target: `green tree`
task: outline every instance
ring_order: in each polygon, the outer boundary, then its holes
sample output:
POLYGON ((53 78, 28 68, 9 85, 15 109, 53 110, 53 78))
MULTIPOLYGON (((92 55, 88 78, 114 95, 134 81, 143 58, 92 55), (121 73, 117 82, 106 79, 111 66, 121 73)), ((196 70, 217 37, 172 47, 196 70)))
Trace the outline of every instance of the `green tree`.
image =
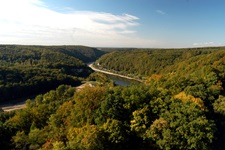
POLYGON ((18 131, 16 135, 12 137, 13 143, 15 145, 15 149, 20 150, 27 150, 29 145, 28 138, 28 136, 22 131, 18 131))
POLYGON ((138 136, 144 139, 145 139, 146 135, 146 132, 150 126, 153 121, 154 121, 152 117, 151 119, 151 112, 148 106, 145 106, 144 108, 137 110, 132 113, 133 115, 133 120, 131 120, 131 126, 130 124, 131 130, 132 131, 134 131, 137 135, 138 136))
POLYGON ((124 123, 118 120, 112 119, 107 119, 106 123, 103 124, 102 127, 104 131, 105 135, 104 133, 107 143, 106 144, 105 143, 106 149, 110 149, 114 150, 119 149, 125 149, 129 147, 129 145, 125 145, 128 143, 129 139, 128 132, 127 134, 127 129, 128 129, 124 123))
POLYGON ((81 91, 75 93, 74 98, 75 103, 73 112, 71 114, 71 120, 73 120, 74 126, 80 127, 86 124, 94 124, 94 123, 96 112, 100 105, 103 100, 104 100, 107 89, 106 87, 96 87, 94 88, 90 87, 86 87, 81 90, 81 91))
POLYGON ((83 127, 79 128, 70 128, 68 133, 67 136, 68 140, 67 147, 72 150, 102 150, 104 149, 103 140, 102 131, 94 125, 84 125, 83 127))
POLYGON ((218 99, 214 101, 213 108, 215 113, 213 117, 217 126, 217 130, 216 135, 217 135, 217 139, 215 139, 214 145, 214 149, 218 149, 219 150, 225 149, 225 145, 224 141, 225 137, 224 131, 225 133, 225 97, 221 95, 220 95, 218 99))
POLYGON ((29 132, 28 136, 29 148, 30 150, 34 149, 32 150, 40 149, 45 142, 46 138, 47 140, 48 135, 45 130, 41 130, 36 128, 34 129, 33 129, 29 132))
POLYGON ((213 105, 214 109, 215 112, 225 116, 225 97, 221 95, 220 95, 218 99, 215 101, 213 105))
POLYGON ((121 93, 122 89, 121 87, 115 87, 107 92, 105 98, 104 96, 104 100, 101 103, 96 112, 95 122, 99 125, 101 125, 107 121, 107 119, 114 119, 122 121, 129 120, 129 118, 127 115, 127 111, 128 110, 124 109, 123 103, 124 105, 124 100, 121 93))
POLYGON ((212 143, 214 136, 215 129, 215 125, 212 121, 208 120, 201 109, 195 104, 191 102, 183 102, 175 101, 170 106, 170 110, 162 114, 160 118, 154 121, 153 123, 147 131, 148 138, 152 138, 161 149, 210 149, 210 143, 212 143))

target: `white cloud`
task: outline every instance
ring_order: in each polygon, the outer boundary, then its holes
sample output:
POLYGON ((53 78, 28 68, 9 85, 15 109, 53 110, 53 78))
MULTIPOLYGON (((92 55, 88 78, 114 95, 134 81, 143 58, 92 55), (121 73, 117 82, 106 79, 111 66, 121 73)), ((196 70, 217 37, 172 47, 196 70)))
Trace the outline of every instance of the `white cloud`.
POLYGON ((193 46, 197 47, 201 47, 214 46, 221 46, 222 44, 221 43, 209 42, 204 42, 200 43, 193 43, 193 46))
POLYGON ((160 10, 156 10, 157 13, 161 15, 165 15, 166 13, 164 11, 160 10))
POLYGON ((147 47, 157 42, 141 38, 134 34, 137 32, 132 28, 140 24, 136 21, 140 18, 129 14, 116 15, 109 13, 100 12, 82 11, 70 11, 65 13, 59 12, 52 10, 41 1, 39 0, 6 0, 0 2, 0 44, 24 44, 47 45, 77 45, 100 46, 128 46, 147 47))

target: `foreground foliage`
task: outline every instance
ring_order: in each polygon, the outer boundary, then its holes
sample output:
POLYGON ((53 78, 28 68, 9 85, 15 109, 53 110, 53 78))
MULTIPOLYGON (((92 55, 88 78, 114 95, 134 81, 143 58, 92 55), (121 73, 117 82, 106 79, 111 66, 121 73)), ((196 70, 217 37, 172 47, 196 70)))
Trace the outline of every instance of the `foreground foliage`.
MULTIPOLYGON (((224 116, 214 118, 219 112, 223 112, 218 104, 223 102, 224 97, 221 95, 219 99, 214 102, 214 109, 210 111, 210 106, 204 105, 204 109, 191 100, 185 101, 175 98, 167 89, 158 89, 150 86, 140 85, 125 87, 100 86, 94 87, 87 87, 77 92, 74 87, 63 85, 43 95, 37 96, 34 102, 28 100, 26 108, 15 112, 7 113, 1 113, 1 129, 2 136, 1 145, 9 149, 97 149, 128 149, 132 148, 139 149, 204 149, 219 148, 214 143, 219 143, 219 139, 223 137, 219 132, 224 131, 224 126, 222 122, 218 122, 218 120, 224 120, 224 116)), ((220 143, 221 148, 224 144, 220 143)))

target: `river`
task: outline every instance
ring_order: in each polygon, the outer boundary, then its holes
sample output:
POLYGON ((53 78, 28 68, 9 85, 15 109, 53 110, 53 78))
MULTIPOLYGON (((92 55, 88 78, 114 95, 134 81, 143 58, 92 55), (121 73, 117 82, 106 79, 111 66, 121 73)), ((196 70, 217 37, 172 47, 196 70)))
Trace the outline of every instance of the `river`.
POLYGON ((133 80, 124 78, 122 77, 117 76, 113 75, 106 74, 108 78, 109 77, 112 81, 113 80, 116 85, 121 86, 129 86, 133 84, 138 84, 141 82, 133 80))

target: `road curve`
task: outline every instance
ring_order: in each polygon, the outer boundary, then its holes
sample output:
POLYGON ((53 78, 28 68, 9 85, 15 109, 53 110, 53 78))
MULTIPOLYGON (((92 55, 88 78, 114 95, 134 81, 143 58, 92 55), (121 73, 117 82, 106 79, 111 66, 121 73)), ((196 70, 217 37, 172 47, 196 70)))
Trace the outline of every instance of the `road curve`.
POLYGON ((143 82, 143 80, 141 80, 130 77, 118 74, 107 71, 102 70, 98 69, 93 66, 93 63, 89 64, 88 66, 95 71, 100 72, 111 75, 117 76, 128 79, 133 80, 140 81, 138 82, 143 82))

